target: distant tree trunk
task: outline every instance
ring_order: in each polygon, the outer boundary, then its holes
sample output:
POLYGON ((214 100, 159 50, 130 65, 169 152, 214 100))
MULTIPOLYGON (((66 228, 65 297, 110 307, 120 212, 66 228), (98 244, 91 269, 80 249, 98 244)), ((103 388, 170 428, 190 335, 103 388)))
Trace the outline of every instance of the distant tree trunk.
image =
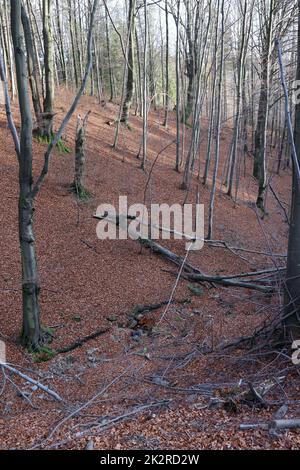
MULTIPOLYGON (((236 169, 238 149, 240 122, 241 107, 244 82, 244 70, 249 38, 251 27, 251 22, 248 30, 247 28, 247 16, 248 0, 244 0, 244 2, 241 13, 242 15, 242 23, 240 43, 240 51, 237 62, 237 83, 236 92, 237 90, 236 99, 236 108, 234 128, 234 133, 232 143, 232 149, 230 157, 229 168, 228 195, 232 198, 233 192, 234 176, 236 169)), ((254 2, 250 7, 253 11, 254 2)), ((252 16, 252 12, 250 9, 250 13, 252 16)))
POLYGON ((128 41, 127 64, 127 78, 125 98, 122 111, 121 122, 128 125, 129 119, 129 113, 132 102, 134 91, 135 74, 134 71, 135 63, 134 65, 135 50, 134 52, 135 26, 135 16, 136 0, 129 0, 128 26, 128 41))
POLYGON ((269 96, 271 60, 271 51, 273 35, 274 9, 275 0, 270 0, 269 11, 269 16, 267 20, 264 35, 263 51, 261 64, 262 68, 261 77, 261 86, 259 104, 257 123, 255 137, 254 163, 253 176, 258 179, 259 187, 257 202, 257 207, 264 212, 264 201, 267 182, 266 155, 268 121, 269 109, 269 96))
POLYGON ((7 66, 9 73, 9 80, 11 85, 12 99, 14 100, 16 93, 16 85, 14 72, 12 52, 11 36, 8 33, 9 28, 8 11, 7 2, 3 2, 3 11, 0 7, 0 23, 2 24, 3 42, 3 47, 6 54, 7 60, 7 66))
POLYGON ((156 112, 157 110, 157 84, 155 74, 155 66, 154 55, 153 38, 151 35, 151 24, 150 22, 151 16, 148 20, 149 25, 148 28, 148 42, 149 62, 148 71, 149 83, 150 103, 153 103, 153 107, 156 112))
MULTIPOLYGON (((199 157, 200 134, 201 128, 201 123, 203 100, 201 94, 202 92, 203 66, 208 36, 210 28, 211 14, 211 1, 209 1, 209 13, 207 22, 204 26, 204 19, 201 20, 201 54, 198 50, 199 57, 198 58, 196 88, 193 110, 192 133, 191 141, 186 161, 182 184, 181 185, 181 190, 189 190, 192 175, 197 157, 199 157)), ((196 23, 200 30, 200 25, 197 20, 196 23)), ((199 159, 199 174, 200 172, 200 157, 199 159)))
POLYGON ((166 26, 166 67, 165 88, 165 110, 164 127, 168 127, 169 110, 170 102, 170 88, 169 67, 169 25, 168 4, 168 0, 166 0, 165 3, 166 26))
POLYGON ((186 62, 186 72, 188 80, 187 95, 187 100, 183 119, 184 123, 188 123, 189 120, 194 108, 195 100, 195 81, 198 76, 199 52, 200 15, 201 1, 196 1, 194 5, 190 0, 184 0, 187 15, 186 34, 187 39, 186 62))
POLYGON ((93 42, 94 44, 94 52, 95 58, 94 69, 94 73, 96 77, 97 92, 99 105, 100 104, 102 103, 103 90, 102 79, 102 68, 100 62, 100 53, 97 46, 97 45, 95 38, 93 42))
POLYGON ((147 68, 148 60, 148 0, 144 0, 144 20, 145 24, 144 39, 144 52, 143 75, 143 100, 142 98, 143 106, 143 140, 142 138, 143 156, 142 164, 141 166, 142 170, 145 170, 147 159, 147 152, 148 130, 148 66, 147 68))
POLYGON ((180 156, 181 152, 181 132, 180 125, 181 127, 180 104, 180 95, 181 89, 180 91, 181 86, 180 79, 180 16, 181 0, 177 0, 178 2, 177 8, 176 27, 176 137, 177 135, 176 144, 176 162, 175 169, 178 173, 180 170, 180 164, 181 160, 180 156))
POLYGON ((54 106, 54 59, 53 36, 52 26, 53 10, 53 0, 43 0, 43 27, 44 49, 45 73, 45 92, 43 120, 43 124, 42 135, 51 139, 53 132, 53 122, 54 114, 53 110, 54 106))
POLYGON ((79 86, 79 75, 78 73, 76 48, 74 36, 73 24, 72 5, 71 0, 69 0, 68 4, 69 20, 70 37, 71 43, 71 48, 73 64, 73 74, 75 81, 76 88, 80 87, 79 86))
POLYGON ((67 84, 67 71, 65 53, 64 43, 63 38, 63 34, 61 22, 61 15, 59 5, 59 0, 56 0, 56 5, 57 25, 58 39, 59 43, 58 45, 59 49, 60 63, 61 61, 62 78, 64 83, 67 84))
POLYGON ((37 134, 40 135, 42 132, 43 121, 42 116, 43 113, 40 98, 40 93, 38 83, 38 77, 37 72, 38 68, 37 64, 37 60, 33 44, 31 32, 30 22, 25 10, 24 6, 22 6, 22 22, 24 33, 26 46, 27 56, 27 60, 29 80, 31 90, 32 98, 33 105, 36 119, 36 127, 33 131, 37 134))
POLYGON ((111 49, 109 33, 108 22, 108 13, 106 7, 105 10, 105 17, 106 37, 106 45, 107 49, 108 67, 109 77, 110 93, 110 97, 109 101, 113 101, 115 96, 114 85, 114 81, 112 69, 111 58, 111 49))
MULTIPOLYGON (((212 239, 213 233, 213 225, 214 217, 215 201, 217 180, 219 165, 220 152, 221 122, 222 100, 223 75, 224 65, 224 43, 225 25, 225 21, 224 0, 218 0, 218 18, 221 12, 221 53, 219 69, 218 93, 217 102, 217 113, 216 136, 215 163, 214 167, 213 178, 210 201, 209 212, 208 237, 209 240, 212 239)), ((219 24, 219 17, 217 21, 219 24)), ((218 39, 216 36, 216 42, 218 39)))
POLYGON ((206 158, 205 168, 203 182, 206 187, 209 174, 210 167, 211 161, 211 154, 213 137, 214 129, 215 109, 216 99, 216 94, 217 72, 217 45, 216 43, 214 54, 214 72, 212 86, 211 107, 210 114, 210 118, 208 134, 208 140, 206 158))

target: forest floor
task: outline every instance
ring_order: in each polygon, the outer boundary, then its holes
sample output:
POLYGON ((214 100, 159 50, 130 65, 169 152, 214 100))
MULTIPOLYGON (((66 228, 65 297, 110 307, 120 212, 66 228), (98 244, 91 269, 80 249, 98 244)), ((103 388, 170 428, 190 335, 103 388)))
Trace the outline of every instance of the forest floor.
MULTIPOLYGON (((109 103, 102 109, 94 98, 84 96, 80 106, 80 113, 91 110, 87 133, 87 169, 86 186, 93 196, 87 203, 79 203, 69 190, 74 170, 74 141, 76 115, 67 131, 66 144, 72 150, 69 155, 55 152, 46 182, 36 202, 35 228, 41 288, 41 315, 43 325, 51 329, 54 339, 50 347, 56 351, 103 328, 106 333, 65 354, 59 354, 45 362, 38 362, 41 358, 24 352, 18 343, 21 321, 20 268, 17 215, 18 199, 18 167, 3 108, 0 109, 0 148, 2 197, 0 251, 0 331, 7 348, 7 361, 21 371, 59 393, 64 402, 59 403, 39 389, 8 373, 0 374, 0 448, 5 449, 84 449, 91 438, 95 449, 295 449, 300 447, 300 434, 296 431, 285 431, 275 435, 266 430, 240 430, 240 424, 269 422, 284 402, 289 405, 286 417, 300 417, 299 394, 299 377, 290 359, 277 352, 217 348, 221 344, 250 334, 279 315, 282 300, 279 292, 271 298, 260 292, 206 285, 197 294, 186 279, 181 279, 174 296, 177 302, 146 314, 140 324, 132 326, 132 312, 139 306, 167 302, 170 298, 178 271, 164 259, 144 249, 135 241, 99 241, 96 235, 97 221, 92 217, 100 203, 110 203, 118 207, 119 195, 128 196, 129 204, 143 202, 148 175, 141 171, 137 154, 141 143, 142 120, 132 115, 130 129, 121 128, 118 150, 112 149, 115 127, 106 123, 115 121, 117 106, 109 103), (239 402, 237 396, 251 384, 257 385, 274 379, 278 384, 263 404, 239 402), (211 406, 222 399, 227 406, 211 406)), ((257 186, 251 175, 252 157, 246 156, 236 205, 218 187, 213 238, 250 251, 237 251, 205 245, 204 250, 189 253, 189 261, 207 274, 234 274, 284 266, 287 244, 288 226, 284 211, 270 191, 267 200, 267 216, 261 219, 255 209, 257 186)), ((171 144, 158 159, 151 178, 151 196, 147 192, 147 203, 183 203, 187 194, 180 189, 182 175, 174 172, 175 150, 175 116, 171 113, 168 131, 161 126, 163 116, 150 112, 148 172, 159 151, 171 144)), ((291 171, 286 169, 279 177, 272 173, 272 187, 283 205, 288 210, 291 193, 291 171)), ((224 126, 221 143, 221 171, 224 165, 232 136, 232 128, 224 126)), ((72 96, 64 90, 57 98, 57 121, 62 117, 72 96)), ((41 167, 45 145, 34 142, 34 172, 36 177, 41 167)), ((184 241, 164 241, 159 242, 181 256, 186 254, 184 241)), ((211 189, 200 184, 200 198, 207 211, 211 189)), ((198 184, 194 177, 187 200, 195 203, 198 184)), ((205 156, 207 134, 204 123, 201 159, 205 156)), ((270 157, 269 168, 277 165, 270 157)))

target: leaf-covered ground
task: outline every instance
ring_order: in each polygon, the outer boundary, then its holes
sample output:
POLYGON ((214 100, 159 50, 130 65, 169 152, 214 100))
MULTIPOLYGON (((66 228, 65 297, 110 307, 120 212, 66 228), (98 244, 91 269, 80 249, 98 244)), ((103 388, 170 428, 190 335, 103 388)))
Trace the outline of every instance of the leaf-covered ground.
MULTIPOLYGON (((58 392, 65 401, 61 404, 19 378, 6 373, 1 375, 0 394, 0 445, 2 449, 59 448, 83 449, 91 438, 96 449, 290 449, 300 447, 300 432, 284 432, 275 436, 264 430, 240 431, 241 423, 267 423, 285 401, 289 406, 286 417, 299 417, 299 377, 289 358, 259 350, 250 353, 244 350, 215 351, 220 344, 252 333, 257 327, 272 320, 279 313, 282 300, 279 292, 272 297, 240 289, 204 286, 201 293, 191 289, 187 280, 181 278, 174 297, 176 302, 153 311, 134 321, 133 316, 137 306, 167 302, 173 289, 178 269, 133 241, 98 241, 96 234, 96 222, 92 216, 102 202, 117 205, 120 194, 128 196, 129 204, 143 202, 148 176, 140 170, 140 162, 137 158, 141 142, 142 124, 140 117, 131 117, 131 129, 122 128, 117 151, 112 149, 115 127, 106 124, 115 120, 117 106, 109 103, 102 109, 95 99, 85 96, 81 102, 80 113, 92 110, 87 133, 87 169, 86 186, 94 197, 88 202, 79 204, 69 190, 73 179, 75 116, 67 131, 66 143, 73 151, 69 154, 55 153, 48 178, 36 203, 35 229, 40 274, 42 323, 54 336, 51 350, 59 350, 103 328, 108 332, 70 352, 58 355, 46 362, 39 362, 43 357, 26 354, 18 344, 21 321, 20 264, 17 227, 18 169, 12 141, 6 125, 4 110, 0 109, 0 143, 2 203, 0 214, 1 235, 0 240, 0 333, 7 346, 8 363, 58 392), (284 380, 267 396, 265 408, 249 403, 237 403, 231 408, 221 409, 210 406, 214 400, 235 399, 248 383, 256 384, 274 377, 284 380)), ((267 202, 268 214, 262 221, 254 209, 257 187, 251 176, 252 160, 249 155, 241 158, 241 183, 236 205, 223 193, 219 184, 216 203, 214 239, 250 251, 237 251, 210 246, 190 254, 189 261, 207 274, 234 274, 284 265, 288 230, 284 211, 269 191, 267 202)), ((175 149, 174 143, 158 158, 147 193, 146 203, 184 203, 186 195, 180 188, 182 176, 174 171, 175 149)), ((162 128, 160 113, 150 113, 148 171, 160 151, 175 139, 175 116, 171 115, 169 130, 162 128)), ((279 177, 271 172, 272 186, 282 205, 288 209, 292 174, 287 170, 279 177)), ((231 127, 225 127, 222 136, 222 156, 219 176, 221 180, 232 134, 231 127)), ((57 98, 57 120, 61 119, 72 96, 63 90, 57 98)), ((44 145, 34 142, 34 171, 36 177, 42 165, 44 145)), ((163 245, 180 255, 185 255, 184 241, 161 241, 163 245)), ((208 208, 210 189, 200 185, 200 200, 208 208)), ((187 200, 195 203, 198 185, 195 176, 187 200)), ((205 158, 207 128, 204 120, 200 158, 205 158)), ((269 169, 276 168, 276 149, 269 157, 269 169)), ((187 150, 190 130, 186 129, 185 145, 187 150)))

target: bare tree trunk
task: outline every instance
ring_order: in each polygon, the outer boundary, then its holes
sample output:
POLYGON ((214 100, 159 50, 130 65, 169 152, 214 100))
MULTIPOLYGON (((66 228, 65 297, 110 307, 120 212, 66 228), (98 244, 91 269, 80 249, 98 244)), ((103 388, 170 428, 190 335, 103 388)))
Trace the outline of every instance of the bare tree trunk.
POLYGON ((63 34, 61 20, 61 14, 59 6, 59 0, 56 0, 56 8, 57 22, 57 26, 59 45, 59 50, 60 58, 62 73, 62 78, 64 83, 67 84, 67 72, 66 61, 64 44, 63 39, 63 34))
POLYGON ((87 191, 84 184, 86 159, 85 152, 86 130, 88 119, 90 112, 88 112, 83 120, 79 115, 78 119, 76 132, 75 153, 75 174, 73 183, 72 188, 79 199, 85 199, 88 195, 87 191))
POLYGON ((32 117, 28 89, 28 77, 26 59, 24 48, 24 35, 22 26, 21 13, 22 4, 20 0, 11 0, 11 27, 14 49, 20 112, 21 118, 21 133, 19 139, 14 126, 11 125, 11 115, 7 98, 6 101, 8 121, 14 138, 19 165, 19 231, 22 272, 23 327, 22 332, 22 343, 29 351, 35 351, 39 349, 43 341, 43 337, 40 320, 39 295, 40 291, 33 225, 34 209, 34 201, 37 196, 48 173, 50 161, 53 150, 61 137, 75 110, 86 86, 92 63, 92 34, 96 11, 98 6, 98 0, 94 0, 88 37, 88 48, 86 72, 81 86, 71 106, 62 123, 58 132, 50 143, 44 157, 44 165, 40 174, 35 183, 33 183, 32 164, 32 117))
MULTIPOLYGON (((288 248, 287 271, 285 285, 285 307, 283 323, 286 328, 287 332, 292 339, 299 339, 300 335, 300 236, 300 103, 296 103, 295 116, 294 139, 292 133, 292 122, 289 107, 289 98, 285 83, 280 47, 278 42, 279 58, 283 85, 285 92, 287 130, 290 138, 290 146, 292 151, 293 163, 292 203, 290 225, 288 248)), ((300 80, 300 0, 298 0, 298 56, 297 75, 296 80, 300 80)))
POLYGON ((22 22, 24 33, 26 46, 27 56, 27 60, 29 80, 31 91, 32 99, 36 120, 36 127, 33 132, 41 136, 43 123, 42 114, 43 114, 40 99, 40 93, 38 83, 38 79, 37 72, 38 68, 37 64, 37 60, 33 44, 31 32, 30 22, 25 10, 24 6, 22 4, 22 22))
POLYGON ((177 138, 176 141, 176 164, 175 169, 178 173, 180 170, 180 166, 181 160, 180 156, 181 150, 181 135, 180 128, 181 124, 180 109, 180 94, 181 90, 180 75, 180 16, 181 0, 177 0, 178 4, 177 6, 176 29, 176 134, 177 138))
POLYGON ((266 24, 266 29, 264 33, 264 39, 262 61, 261 86, 257 125, 255 135, 254 167, 253 172, 253 176, 258 179, 259 187, 257 202, 257 207, 264 213, 264 201, 267 182, 266 153, 269 107, 269 97, 271 58, 271 51, 273 34, 274 12, 274 8, 275 0, 270 0, 269 11, 269 15, 266 24))
MULTIPOLYGON (((240 122, 241 107, 244 82, 244 70, 247 51, 252 21, 250 19, 250 24, 247 28, 247 21, 248 17, 247 13, 248 1, 246 0, 245 1, 241 12, 242 16, 242 22, 240 50, 237 63, 238 72, 237 85, 236 111, 234 127, 234 132, 232 144, 232 149, 229 167, 228 195, 232 197, 233 193, 234 173, 235 175, 236 168, 238 149, 240 122)), ((251 6, 250 4, 250 16, 252 20, 252 17, 254 3, 253 1, 251 6)))
POLYGON ((108 101, 113 101, 115 97, 114 85, 114 81, 112 69, 111 58, 111 49, 109 33, 108 22, 108 13, 106 8, 105 11, 105 16, 106 36, 106 45, 107 49, 108 65, 109 78, 110 90, 110 100, 108 101))
POLYGON ((71 0, 68 1, 69 17, 69 25, 70 31, 71 47, 73 63, 73 70, 75 81, 76 88, 78 88, 79 84, 78 64, 77 60, 76 47, 75 43, 73 25, 72 4, 71 0))
POLYGON ((14 47, 19 101, 19 106, 21 117, 21 126, 20 149, 19 163, 20 167, 19 187, 20 191, 19 200, 19 230, 22 270, 23 315, 22 345, 30 350, 35 350, 39 349, 41 338, 39 298, 39 286, 37 265, 33 224, 33 216, 34 212, 33 199, 31 196, 32 186, 32 119, 28 91, 27 78, 28 80, 25 52, 23 48, 24 38, 21 20, 21 0, 11 0, 11 17, 12 35, 14 47))
MULTIPOLYGON (((213 233, 213 220, 214 216, 215 200, 217 180, 219 166, 220 148, 221 119, 222 97, 223 76, 224 64, 224 45, 225 23, 224 0, 218 0, 218 17, 221 12, 221 55, 220 59, 219 72, 217 112, 216 138, 215 161, 211 194, 209 210, 209 214, 208 239, 212 239, 213 233)), ((218 18, 217 23, 219 23, 219 18, 218 18)), ((216 41, 218 40, 216 37, 216 41)))
POLYGON ((53 122, 54 114, 53 110, 54 104, 54 60, 53 37, 52 25, 53 7, 53 0, 43 0, 43 27, 44 49, 45 71, 45 92, 43 120, 43 128, 41 129, 42 135, 48 138, 51 138, 53 131, 53 122))
POLYGON ((142 145, 143 149, 143 160, 141 166, 142 170, 145 170, 147 159, 147 151, 148 129, 148 66, 147 68, 148 60, 148 0, 144 0, 144 20, 145 24, 144 39, 144 49, 143 80, 143 137, 143 141, 142 145))
POLYGON ((168 4, 168 0, 165 0, 165 4, 166 26, 166 63, 165 90, 165 110, 164 127, 168 127, 169 110, 170 102, 170 95, 169 97, 170 89, 169 67, 169 25, 168 4))
POLYGON ((129 113, 132 102, 134 91, 134 84, 135 78, 134 68, 135 66, 134 61, 135 51, 134 53, 135 23, 135 18, 136 0, 129 0, 128 26, 128 39, 127 64, 127 78, 125 98, 123 105, 122 113, 121 118, 121 122, 128 125, 129 119, 129 113))

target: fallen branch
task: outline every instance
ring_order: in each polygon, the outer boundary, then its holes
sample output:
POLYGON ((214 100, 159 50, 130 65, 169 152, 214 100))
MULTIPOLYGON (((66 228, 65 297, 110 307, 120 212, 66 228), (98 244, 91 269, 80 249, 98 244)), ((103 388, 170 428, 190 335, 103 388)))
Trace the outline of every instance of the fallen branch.
MULTIPOLYGON (((171 262, 176 265, 181 267, 184 262, 184 258, 178 255, 164 247, 163 247, 157 243, 149 239, 141 239, 141 238, 137 240, 144 246, 152 250, 152 252, 157 253, 168 259, 171 262)), ((202 273, 199 269, 187 262, 185 262, 184 269, 184 271, 187 271, 192 273, 201 275, 202 273)))
POLYGON ((191 280, 199 282, 211 282, 224 285, 226 287, 236 287, 259 291, 266 294, 275 292, 275 288, 271 286, 264 286, 248 282, 241 281, 237 279, 238 280, 229 279, 225 277, 213 276, 201 274, 202 275, 196 274, 189 274, 188 277, 191 280))
POLYGON ((1 367, 2 367, 6 370, 7 370, 20 377, 39 388, 49 395, 53 397, 56 401, 62 402, 63 400, 57 393, 50 389, 46 386, 26 375, 14 368, 7 364, 3 363, 3 365, 1 362, 1 367))
POLYGON ((162 407, 167 406, 172 403, 172 399, 167 399, 162 401, 139 407, 129 412, 119 416, 117 416, 101 424, 95 423, 89 426, 89 429, 75 434, 75 438, 81 438, 87 434, 95 432, 99 433, 101 431, 105 431, 115 424, 131 419, 137 415, 150 409, 162 407))
MULTIPOLYGON (((254 290, 267 294, 275 291, 274 287, 270 286, 265 286, 239 280, 240 277, 251 277, 276 272, 272 269, 266 270, 255 273, 247 273, 239 275, 229 276, 212 276, 202 273, 201 270, 188 263, 186 259, 178 255, 150 239, 144 238, 138 238, 139 243, 143 246, 150 249, 154 253, 158 254, 182 269, 182 277, 184 277, 197 282, 206 282, 212 285, 217 284, 221 284, 227 287, 237 287, 254 290)), ((101 216, 95 215, 94 218, 100 220, 107 220, 118 225, 119 225, 121 217, 125 221, 131 217, 127 216, 120 216, 115 217, 115 220, 111 220, 107 212, 101 216)), ((222 242, 214 242, 218 244, 222 242)))
POLYGON ((271 428, 280 429, 293 429, 300 428, 300 419, 285 419, 287 420, 281 419, 283 420, 275 420, 271 422, 271 428))
POLYGON ((261 256, 269 257, 271 256, 277 258, 282 258, 286 259, 287 258, 287 254, 273 253, 271 254, 266 252, 253 250, 240 247, 230 246, 226 241, 218 240, 206 240, 205 243, 213 247, 218 248, 223 248, 227 249, 235 255, 237 255, 238 254, 234 252, 242 252, 252 254, 263 255, 261 256))
POLYGON ((280 420, 277 420, 271 421, 267 423, 245 424, 241 424, 240 426, 240 430, 252 430, 259 429, 268 430, 273 432, 277 430, 292 429, 299 429, 300 427, 300 419, 290 419, 282 420, 284 419, 280 420))

